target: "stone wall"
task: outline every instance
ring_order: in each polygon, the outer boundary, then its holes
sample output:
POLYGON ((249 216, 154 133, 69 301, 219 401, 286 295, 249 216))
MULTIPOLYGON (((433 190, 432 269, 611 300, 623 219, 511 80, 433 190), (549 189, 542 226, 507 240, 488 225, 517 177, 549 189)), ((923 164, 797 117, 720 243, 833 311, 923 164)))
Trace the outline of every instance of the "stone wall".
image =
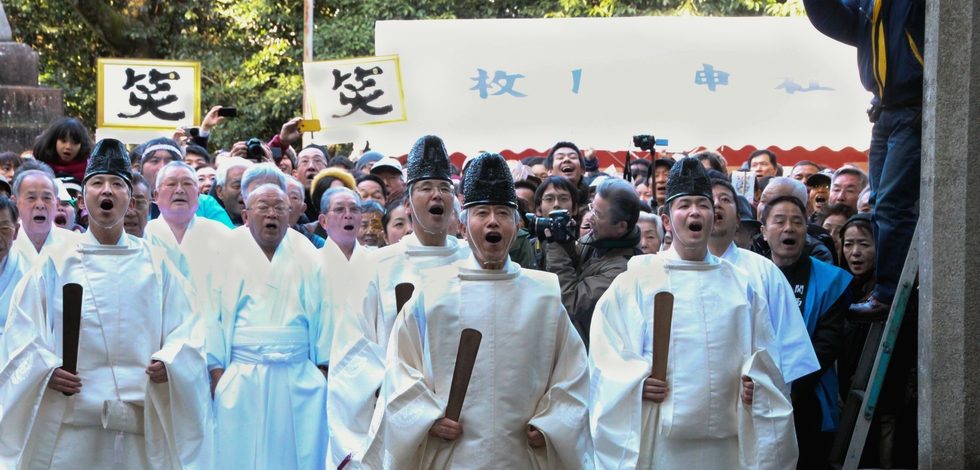
POLYGON ((19 153, 24 150, 32 147, 35 137, 55 119, 63 116, 64 112, 62 91, 38 86, 38 55, 28 46, 10 41, 10 29, 0 3, 0 151, 12 150, 19 153))

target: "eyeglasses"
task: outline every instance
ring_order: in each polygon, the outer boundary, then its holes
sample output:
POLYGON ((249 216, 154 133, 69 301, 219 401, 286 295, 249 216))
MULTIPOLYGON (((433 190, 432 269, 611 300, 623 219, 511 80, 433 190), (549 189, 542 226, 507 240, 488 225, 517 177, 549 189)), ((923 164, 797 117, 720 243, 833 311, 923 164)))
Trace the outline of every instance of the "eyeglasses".
POLYGON ((331 209, 331 212, 338 215, 342 215, 348 212, 355 215, 360 214, 362 211, 360 207, 356 206, 346 207, 338 206, 331 209))
POLYGON ((438 184, 422 183, 418 185, 414 188, 414 192, 418 192, 420 193, 427 194, 437 190, 439 192, 443 194, 451 194, 453 191, 453 184, 443 182, 438 184))
POLYGON ((602 214, 601 212, 597 211, 594 207, 593 203, 589 203, 588 208, 591 213, 592 213, 592 217, 597 220, 599 220, 603 219, 602 214))
POLYGON ((571 196, 567 195, 553 196, 555 195, 548 195, 543 197, 542 198, 542 202, 553 204, 557 201, 561 203, 571 203, 571 196))
POLYGON ((247 208, 248 211, 253 212, 258 215, 264 215, 272 213, 276 215, 281 215, 288 214, 290 208, 286 205, 279 205, 271 206, 263 204, 259 204, 251 208, 247 208))

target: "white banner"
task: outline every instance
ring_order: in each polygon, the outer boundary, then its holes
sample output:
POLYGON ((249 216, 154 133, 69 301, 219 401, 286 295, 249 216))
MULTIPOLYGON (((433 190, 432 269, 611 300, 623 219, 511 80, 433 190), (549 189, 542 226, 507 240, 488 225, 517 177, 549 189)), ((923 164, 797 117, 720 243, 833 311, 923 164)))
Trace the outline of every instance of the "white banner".
POLYGON ((97 124, 99 128, 173 130, 178 127, 191 127, 200 122, 200 66, 198 62, 188 62, 157 60, 118 59, 98 59, 98 111, 97 124))
POLYGON ((317 137, 320 141, 369 140, 372 147, 388 154, 405 154, 417 137, 430 132, 443 136, 450 151, 545 149, 558 140, 572 140, 581 146, 612 150, 632 148, 631 135, 650 134, 669 141, 669 150, 722 146, 845 147, 868 148, 871 127, 864 112, 871 97, 859 84, 855 50, 819 34, 805 18, 638 17, 585 19, 383 21, 376 24, 376 54, 400 57, 406 105, 412 117, 404 122, 326 132, 317 137))
POLYGON ((307 93, 310 97, 313 117, 320 120, 322 129, 332 129, 369 124, 381 124, 404 121, 406 117, 398 56, 373 57, 304 63, 304 76, 307 93))

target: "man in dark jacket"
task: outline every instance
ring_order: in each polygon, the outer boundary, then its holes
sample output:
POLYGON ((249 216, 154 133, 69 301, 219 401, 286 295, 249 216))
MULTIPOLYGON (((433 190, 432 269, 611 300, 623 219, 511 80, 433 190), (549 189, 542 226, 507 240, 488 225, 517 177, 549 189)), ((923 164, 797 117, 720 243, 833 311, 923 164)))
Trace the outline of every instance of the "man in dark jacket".
POLYGON ((817 30, 838 41, 856 47, 858 55, 859 74, 864 87, 874 95, 869 115, 874 124, 869 154, 869 168, 876 229, 877 255, 876 284, 870 300, 852 306, 852 311, 860 315, 876 316, 887 312, 894 295, 918 217, 921 140, 921 119, 925 0, 803 0, 804 5, 811 22, 817 30))
POLYGON ((596 304, 616 276, 625 271, 629 259, 640 252, 637 246, 640 238, 636 223, 639 217, 640 200, 632 186, 623 179, 609 178, 599 184, 594 200, 589 206, 591 231, 577 242, 561 243, 548 243, 545 248, 545 270, 558 275, 562 291, 562 302, 588 348, 589 342, 589 331, 592 315, 596 304))
POLYGON ((763 210, 762 219, 763 225, 762 232, 772 250, 771 258, 784 274, 793 290, 820 366, 819 370, 795 380, 792 384, 794 419, 800 452, 798 468, 827 468, 830 444, 839 424, 839 410, 837 406, 838 378, 834 364, 838 357, 843 343, 844 317, 850 302, 849 283, 853 277, 844 270, 805 254, 802 243, 806 233, 806 217, 803 203, 793 196, 781 196, 771 200, 763 210))

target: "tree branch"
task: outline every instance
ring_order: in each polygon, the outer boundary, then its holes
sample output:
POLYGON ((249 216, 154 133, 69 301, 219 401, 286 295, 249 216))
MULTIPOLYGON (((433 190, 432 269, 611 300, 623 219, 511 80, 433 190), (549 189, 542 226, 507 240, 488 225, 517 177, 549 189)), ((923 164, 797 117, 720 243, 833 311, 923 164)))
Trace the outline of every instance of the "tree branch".
POLYGON ((131 32, 147 27, 135 20, 126 16, 102 0, 70 0, 71 6, 83 20, 104 42, 115 53, 125 57, 136 57, 152 55, 153 51, 152 44, 145 38, 135 37, 131 32))

